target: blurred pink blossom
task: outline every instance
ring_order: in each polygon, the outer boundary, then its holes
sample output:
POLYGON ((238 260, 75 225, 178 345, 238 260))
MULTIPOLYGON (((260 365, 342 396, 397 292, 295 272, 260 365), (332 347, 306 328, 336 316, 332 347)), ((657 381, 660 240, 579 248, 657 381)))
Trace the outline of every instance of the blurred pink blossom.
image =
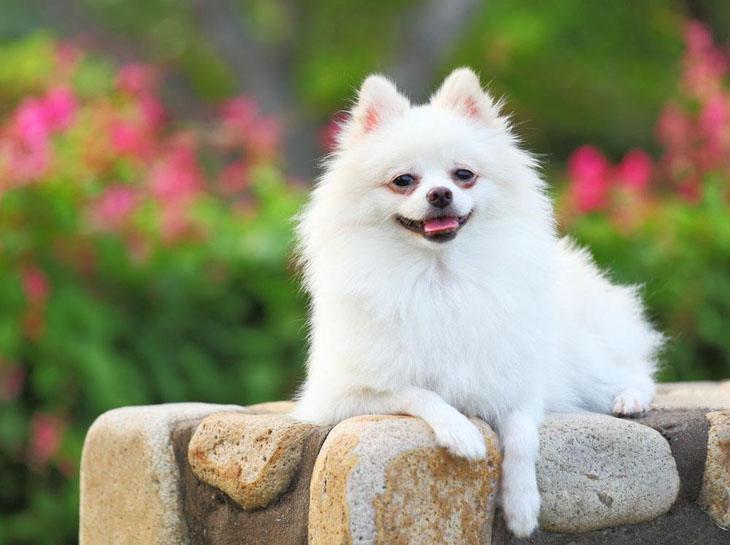
POLYGON ((69 41, 60 41, 56 47, 56 59, 58 64, 65 70, 71 70, 75 68, 82 56, 82 52, 78 45, 69 41))
POLYGON ((23 268, 22 275, 22 284, 25 295, 28 301, 33 304, 40 304, 45 302, 50 292, 50 287, 46 275, 41 269, 34 265, 28 265, 23 268))
POLYGON ((337 144, 337 140, 344 124, 350 115, 344 112, 340 112, 332 117, 326 125, 321 130, 319 135, 320 145, 325 151, 330 152, 336 148, 337 144))
POLYGON ((189 139, 181 139, 177 140, 152 170, 150 184, 152 194, 161 206, 161 226, 163 239, 169 242, 180 238, 187 233, 191 225, 189 214, 189 208, 197 196, 202 193, 204 186, 204 178, 198 162, 195 146, 189 139))
POLYGON ((222 143, 229 147, 241 147, 258 158, 270 158, 276 151, 279 144, 281 128, 277 119, 261 114, 255 101, 249 97, 239 96, 224 103, 221 108, 222 136, 222 143))
POLYGON ((258 106, 255 100, 249 97, 243 96, 239 96, 224 102, 221 108, 221 119, 224 124, 237 126, 244 130, 247 130, 259 114, 258 106))
POLYGON ((12 125, 15 136, 29 148, 36 149, 46 146, 51 129, 43 101, 35 97, 31 97, 23 100, 16 110, 12 121, 12 125))
POLYGON ((137 124, 126 121, 117 121, 111 125, 110 129, 111 135, 111 143, 114 150, 121 155, 130 155, 141 158, 148 158, 153 153, 153 142, 148 133, 145 129, 137 124))
MULTIPOLYGON (((728 107, 728 97, 722 93, 718 93, 714 95, 704 104, 700 113, 699 124, 700 129, 710 145, 720 148, 722 145, 727 143, 728 131, 730 127, 730 110, 728 107)), ((721 153, 721 149, 716 150, 721 153)))
POLYGON ((164 107, 158 98, 153 93, 141 93, 138 99, 138 103, 142 119, 148 129, 153 130, 159 129, 164 122, 166 113, 164 107))
POLYGON ((154 197, 164 204, 173 205, 188 202, 203 190, 203 176, 199 166, 195 150, 188 142, 177 142, 152 169, 150 186, 154 197))
POLYGON ((615 175, 618 181, 629 187, 636 189, 642 189, 646 187, 651 179, 653 168, 653 163, 651 158, 644 150, 635 149, 628 152, 616 168, 615 175))
POLYGON ((238 160, 227 165, 220 174, 219 185, 224 194, 230 195, 246 190, 250 182, 249 175, 249 165, 242 160, 238 160))
POLYGON ((703 24, 697 21, 690 21, 686 26, 684 35, 686 50, 683 60, 683 69, 682 82, 684 87, 691 95, 701 99, 715 93, 722 88, 723 80, 728 68, 728 60, 726 54, 714 45, 709 29, 703 24))
POLYGON ((693 19, 687 23, 684 30, 684 39, 688 52, 695 54, 703 53, 710 49, 713 45, 713 40, 709 29, 702 23, 693 19))
POLYGON ((670 103, 663 108, 657 124, 657 136, 660 143, 670 148, 675 148, 683 146, 691 136, 691 121, 685 113, 674 103, 670 103))
POLYGON ((133 189, 127 186, 118 185, 108 187, 91 209, 92 221, 97 225, 104 229, 108 229, 112 230, 120 228, 127 220, 133 212, 137 203, 136 195, 133 189))
POLYGON ((140 63, 130 63, 122 67, 117 74, 116 84, 118 89, 132 95, 136 95, 156 91, 158 83, 157 73, 154 68, 148 65, 140 63))
POLYGON ((248 134, 246 140, 250 152, 256 156, 262 158, 269 158, 273 156, 278 148, 280 136, 280 126, 278 120, 272 117, 260 117, 257 121, 248 134))
POLYGON ((58 416, 45 413, 35 413, 31 419, 31 433, 29 451, 29 458, 31 463, 43 466, 47 464, 57 453, 60 448, 64 429, 64 423, 58 416))
POLYGON ((77 100, 71 89, 66 86, 59 86, 50 89, 42 101, 47 124, 51 131, 63 130, 67 128, 71 123, 78 108, 77 100))
POLYGON ((22 393, 26 378, 26 372, 24 368, 16 364, 8 364, 7 367, 0 367, 0 401, 9 402, 15 400, 22 393))
POLYGON ((48 141, 40 139, 34 142, 27 142, 10 134, 0 135, 0 175, 11 182, 21 184, 31 182, 41 177, 47 170, 51 162, 51 148, 48 141))
POLYGON ((609 164, 602 152, 593 146, 586 145, 579 148, 571 155, 568 165, 571 192, 578 210, 585 213, 603 207, 606 203, 606 198, 608 186, 609 164))

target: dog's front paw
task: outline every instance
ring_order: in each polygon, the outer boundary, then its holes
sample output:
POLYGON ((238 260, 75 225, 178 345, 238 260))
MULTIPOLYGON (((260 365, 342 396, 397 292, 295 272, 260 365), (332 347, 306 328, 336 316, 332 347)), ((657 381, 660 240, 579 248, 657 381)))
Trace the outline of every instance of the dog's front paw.
POLYGON ((437 443, 441 446, 446 448, 451 454, 471 460, 483 460, 486 456, 486 447, 484 437, 477 427, 463 415, 455 410, 454 414, 442 420, 438 425, 434 426, 434 431, 437 443))
POLYGON ((648 408, 646 404, 642 401, 642 397, 640 392, 633 388, 627 388, 619 393, 614 400, 612 411, 613 415, 618 416, 634 416, 644 413, 648 408))
POLYGON ((509 530, 517 537, 522 538, 529 537, 538 527, 538 520, 540 509, 540 497, 539 493, 536 489, 528 493, 511 493, 508 491, 504 491, 502 499, 502 507, 506 524, 509 530))

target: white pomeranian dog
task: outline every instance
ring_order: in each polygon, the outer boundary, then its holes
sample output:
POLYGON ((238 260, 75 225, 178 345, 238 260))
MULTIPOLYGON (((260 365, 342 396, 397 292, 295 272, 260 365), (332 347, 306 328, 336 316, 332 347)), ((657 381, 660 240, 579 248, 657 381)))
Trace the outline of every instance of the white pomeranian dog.
POLYGON ((480 416, 497 430, 503 450, 501 503, 508 528, 517 536, 528 536, 537 528, 540 503, 535 467, 538 450, 538 428, 545 412, 591 411, 629 416, 646 410, 655 390, 652 377, 663 338, 646 320, 636 288, 614 285, 596 267, 587 251, 556 235, 553 208, 533 157, 521 149, 499 107, 482 88, 475 73, 464 67, 453 72, 426 105, 413 106, 384 76, 367 77, 324 172, 299 220, 298 238, 306 288, 311 297, 311 342, 307 377, 293 415, 300 419, 325 425, 360 414, 407 414, 422 418, 433 430, 437 442, 455 455, 478 461, 486 455, 483 437, 467 416, 480 416))

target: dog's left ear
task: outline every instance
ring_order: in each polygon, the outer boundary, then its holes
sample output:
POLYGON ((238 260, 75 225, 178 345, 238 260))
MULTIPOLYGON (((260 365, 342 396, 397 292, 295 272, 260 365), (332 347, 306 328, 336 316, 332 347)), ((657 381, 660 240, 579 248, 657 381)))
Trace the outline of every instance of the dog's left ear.
POLYGON ((394 84, 382 75, 375 74, 369 76, 363 83, 359 91, 357 101, 351 112, 351 127, 356 133, 365 134, 373 131, 387 121, 403 114, 410 106, 409 100, 398 91, 394 84))
POLYGON ((465 67, 454 70, 444 81, 440 88, 434 94, 431 99, 431 104, 437 107, 451 110, 463 116, 479 120, 493 127, 504 127, 504 120, 500 115, 500 104, 495 102, 487 92, 482 89, 478 76, 470 69, 465 67))

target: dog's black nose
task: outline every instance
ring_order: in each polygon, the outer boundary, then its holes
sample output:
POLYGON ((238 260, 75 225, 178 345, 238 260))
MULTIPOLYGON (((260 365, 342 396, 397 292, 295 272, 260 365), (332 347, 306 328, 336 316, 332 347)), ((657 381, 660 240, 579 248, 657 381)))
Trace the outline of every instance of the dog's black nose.
POLYGON ((435 187, 428 191, 426 197, 429 203, 434 206, 440 208, 445 208, 451 203, 453 199, 453 195, 451 190, 446 187, 435 187))

